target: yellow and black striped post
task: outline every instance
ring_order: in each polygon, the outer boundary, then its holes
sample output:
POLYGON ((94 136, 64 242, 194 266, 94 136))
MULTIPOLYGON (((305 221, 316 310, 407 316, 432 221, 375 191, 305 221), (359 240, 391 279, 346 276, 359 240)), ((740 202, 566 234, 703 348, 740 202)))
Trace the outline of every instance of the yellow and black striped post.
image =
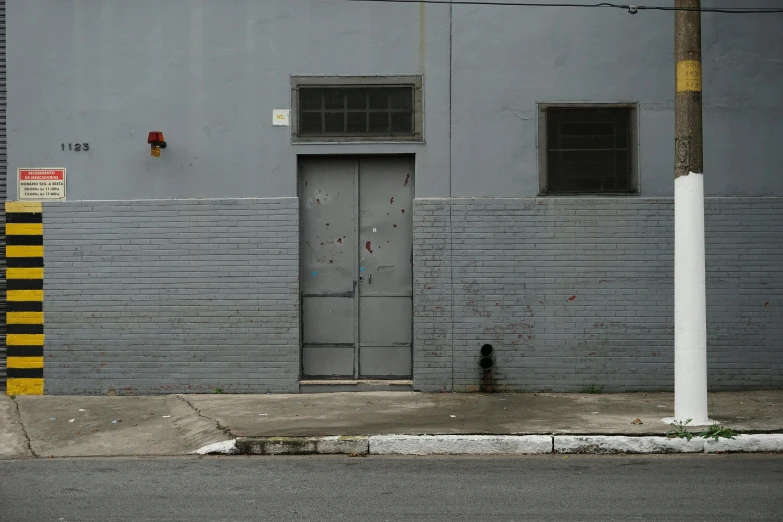
POLYGON ((43 303, 43 236, 42 203, 11 201, 6 203, 7 317, 7 395, 42 395, 44 390, 43 360, 44 332, 43 303))

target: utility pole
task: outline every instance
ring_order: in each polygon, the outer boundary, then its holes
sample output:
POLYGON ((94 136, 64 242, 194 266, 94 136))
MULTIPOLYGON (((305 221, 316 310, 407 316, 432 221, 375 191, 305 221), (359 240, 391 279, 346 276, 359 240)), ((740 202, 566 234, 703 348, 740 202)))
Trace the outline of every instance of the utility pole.
POLYGON ((707 390, 706 303, 703 149, 702 118, 701 45, 701 21, 700 0, 675 0, 675 49, 676 71, 675 120, 675 355, 675 420, 682 421, 691 418, 694 425, 708 423, 707 390))

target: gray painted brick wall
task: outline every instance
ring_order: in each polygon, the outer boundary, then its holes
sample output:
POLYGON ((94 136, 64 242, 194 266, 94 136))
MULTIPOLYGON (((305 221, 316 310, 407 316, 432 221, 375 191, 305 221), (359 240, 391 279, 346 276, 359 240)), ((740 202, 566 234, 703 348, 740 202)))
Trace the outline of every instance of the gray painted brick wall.
MULTIPOLYGON (((484 342, 495 346, 495 383, 499 390, 577 391, 591 383, 605 386, 606 391, 665 390, 673 387, 673 202, 669 199, 615 198, 475 199, 417 199, 414 206, 415 388, 421 390, 475 391, 479 385, 478 350, 484 342)), ((709 382, 711 389, 783 387, 783 204, 782 198, 708 198, 706 202, 709 382)))
MULTIPOLYGON (((496 347, 494 379, 499 390, 577 391, 594 382, 609 391, 671 389, 673 381, 673 202, 669 199, 621 198, 525 198, 521 199, 416 199, 414 205, 414 387, 419 390, 474 391, 479 387, 478 350, 485 341, 496 347)), ((45 245, 46 393, 139 393, 206 392, 221 386, 226 392, 297 392, 299 375, 298 210, 297 198, 263 199, 46 203, 44 207, 45 245)), ((783 198, 710 198, 706 199, 708 284, 709 375, 711 389, 783 387, 783 198)))
POLYGON ((453 366, 452 277, 452 249, 450 225, 450 203, 448 199, 415 199, 414 204, 413 258, 414 262, 413 298, 414 302, 414 343, 413 360, 415 385, 418 390, 434 391, 451 390, 453 366))
POLYGON ((110 201, 51 203, 44 204, 45 272, 45 393, 50 394, 85 393, 141 393, 210 392, 219 386, 226 392, 297 392, 299 373, 298 198, 267 199, 110 201))

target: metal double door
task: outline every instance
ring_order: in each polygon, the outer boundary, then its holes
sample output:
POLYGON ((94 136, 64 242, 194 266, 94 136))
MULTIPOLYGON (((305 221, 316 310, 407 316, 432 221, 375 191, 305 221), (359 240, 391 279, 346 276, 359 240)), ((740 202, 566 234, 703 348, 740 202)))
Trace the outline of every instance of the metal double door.
POLYGON ((301 231, 302 353, 302 373, 305 378, 359 379, 382 379, 409 378, 412 374, 412 242, 413 163, 411 156, 331 157, 299 157, 299 182, 301 231))

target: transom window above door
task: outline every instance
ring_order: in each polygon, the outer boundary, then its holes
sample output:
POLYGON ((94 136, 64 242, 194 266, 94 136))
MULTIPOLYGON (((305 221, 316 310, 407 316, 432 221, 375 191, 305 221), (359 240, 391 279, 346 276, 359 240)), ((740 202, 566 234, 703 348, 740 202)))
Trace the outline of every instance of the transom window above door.
POLYGON ((292 104, 294 117, 292 136, 294 142, 313 141, 422 141, 422 100, 421 77, 417 76, 406 77, 396 76, 372 77, 292 77, 292 104))

